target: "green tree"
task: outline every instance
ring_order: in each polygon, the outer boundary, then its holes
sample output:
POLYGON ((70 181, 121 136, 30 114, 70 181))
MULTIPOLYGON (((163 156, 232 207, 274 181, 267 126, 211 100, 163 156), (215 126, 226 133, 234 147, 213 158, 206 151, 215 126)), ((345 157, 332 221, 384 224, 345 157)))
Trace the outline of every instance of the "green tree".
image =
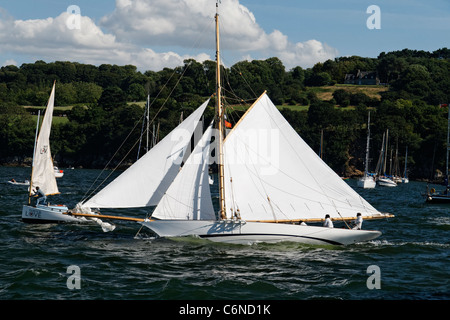
POLYGON ((126 98, 126 94, 119 87, 115 86, 110 86, 112 87, 107 87, 102 93, 98 101, 98 105, 104 109, 105 110, 109 111, 114 109, 114 108, 126 105, 127 100, 126 98))

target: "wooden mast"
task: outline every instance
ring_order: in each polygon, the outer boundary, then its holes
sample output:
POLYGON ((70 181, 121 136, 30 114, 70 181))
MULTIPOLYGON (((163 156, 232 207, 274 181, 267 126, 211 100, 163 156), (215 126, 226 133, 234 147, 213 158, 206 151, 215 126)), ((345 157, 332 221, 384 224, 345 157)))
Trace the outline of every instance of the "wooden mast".
POLYGON ((220 56, 219 33, 219 23, 218 2, 216 2, 216 13, 215 17, 216 31, 216 110, 219 135, 218 147, 219 151, 218 167, 219 171, 219 189, 220 215, 220 219, 225 219, 226 217, 225 199, 224 178, 223 154, 224 122, 224 112, 222 103, 221 90, 220 63, 220 56))

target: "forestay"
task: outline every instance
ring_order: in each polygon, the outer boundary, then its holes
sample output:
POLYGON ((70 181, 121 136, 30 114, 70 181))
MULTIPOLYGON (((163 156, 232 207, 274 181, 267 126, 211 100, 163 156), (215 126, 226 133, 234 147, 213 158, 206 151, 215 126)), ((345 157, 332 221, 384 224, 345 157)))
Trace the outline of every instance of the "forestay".
POLYGON ((359 211, 365 216, 383 215, 361 197, 326 164, 317 155, 294 130, 264 93, 247 112, 226 138, 224 145, 225 187, 227 216, 231 217, 238 209, 242 219, 249 220, 269 221, 323 219, 326 213, 333 218, 354 218, 359 211))
POLYGON ((164 194, 178 173, 187 147, 190 143, 191 137, 209 101, 209 99, 194 112, 130 167, 104 188, 91 198, 82 204, 82 207, 95 208, 119 208, 142 207, 157 205, 164 194))
POLYGON ((177 219, 200 220, 216 220, 210 193, 208 168, 210 155, 210 145, 212 125, 210 125, 182 167, 179 173, 164 195, 152 214, 152 218, 163 219, 177 219))
POLYGON ((33 164, 30 188, 34 189, 38 186, 47 195, 54 194, 58 194, 59 192, 55 177, 52 158, 50 148, 50 134, 51 130, 55 95, 55 84, 54 84, 50 95, 45 113, 36 143, 33 160, 33 164))

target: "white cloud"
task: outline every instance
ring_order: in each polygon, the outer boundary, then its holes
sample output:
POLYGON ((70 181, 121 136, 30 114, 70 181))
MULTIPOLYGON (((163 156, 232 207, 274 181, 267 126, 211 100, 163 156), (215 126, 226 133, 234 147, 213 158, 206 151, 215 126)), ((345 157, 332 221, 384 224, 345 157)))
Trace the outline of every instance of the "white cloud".
MULTIPOLYGON (((23 56, 30 62, 41 59, 49 61, 66 60, 99 65, 105 63, 122 65, 129 64, 135 65, 141 70, 160 70, 165 67, 174 67, 183 64, 184 59, 193 58, 200 62, 211 58, 215 51, 214 15, 215 11, 214 0, 116 0, 116 9, 99 20, 99 24, 87 16, 80 16, 79 28, 68 28, 67 21, 72 18, 66 11, 54 18, 22 20, 16 20, 0 8, 0 52, 10 57, 16 54, 23 56)), ((334 58, 338 51, 317 40, 295 43, 289 41, 288 37, 278 30, 267 33, 259 26, 254 15, 237 0, 222 0, 220 6, 221 45, 223 49, 239 53, 240 57, 252 57, 260 59, 276 56, 280 58, 288 69, 296 66, 309 67, 320 61, 334 58)))
POLYGON ((15 54, 21 55, 32 61, 37 60, 46 60, 51 61, 62 60, 75 61, 99 65, 105 63, 122 65, 129 64, 135 65, 142 70, 160 70, 165 67, 175 67, 183 64, 183 60, 192 57, 200 62, 210 58, 206 54, 201 54, 193 56, 187 55, 180 55, 174 52, 168 52, 158 53, 148 48, 142 48, 130 42, 118 41, 113 33, 104 33, 92 19, 86 16, 80 16, 79 28, 68 28, 66 23, 71 17, 68 13, 64 12, 55 18, 24 20, 15 20, 2 11, 0 22, 0 53, 15 54))
POLYGON ((11 65, 17 66, 17 62, 13 59, 7 59, 2 65, 2 66, 6 66, 11 65))
MULTIPOLYGON (((138 43, 145 46, 176 47, 186 49, 200 49, 214 52, 214 23, 215 7, 210 0, 117 0, 115 10, 110 14, 103 17, 100 21, 100 25, 116 35, 119 41, 138 43)), ((288 37, 278 30, 267 33, 259 26, 254 15, 237 0, 222 0, 220 6, 220 14, 221 42, 222 48, 239 52, 241 56, 254 56, 262 59, 274 56, 279 57, 288 69, 300 65, 304 67, 309 67, 320 61, 335 58, 338 54, 337 50, 317 40, 311 40, 304 42, 293 43, 289 41, 288 37)))

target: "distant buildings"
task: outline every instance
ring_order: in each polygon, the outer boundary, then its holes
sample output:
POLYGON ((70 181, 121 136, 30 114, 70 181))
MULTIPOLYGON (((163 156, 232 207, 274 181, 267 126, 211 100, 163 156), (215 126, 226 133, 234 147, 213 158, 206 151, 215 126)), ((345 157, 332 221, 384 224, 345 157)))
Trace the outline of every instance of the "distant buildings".
POLYGON ((380 83, 377 72, 375 71, 362 71, 358 70, 357 74, 347 74, 345 75, 344 84, 365 85, 379 85, 380 83))

